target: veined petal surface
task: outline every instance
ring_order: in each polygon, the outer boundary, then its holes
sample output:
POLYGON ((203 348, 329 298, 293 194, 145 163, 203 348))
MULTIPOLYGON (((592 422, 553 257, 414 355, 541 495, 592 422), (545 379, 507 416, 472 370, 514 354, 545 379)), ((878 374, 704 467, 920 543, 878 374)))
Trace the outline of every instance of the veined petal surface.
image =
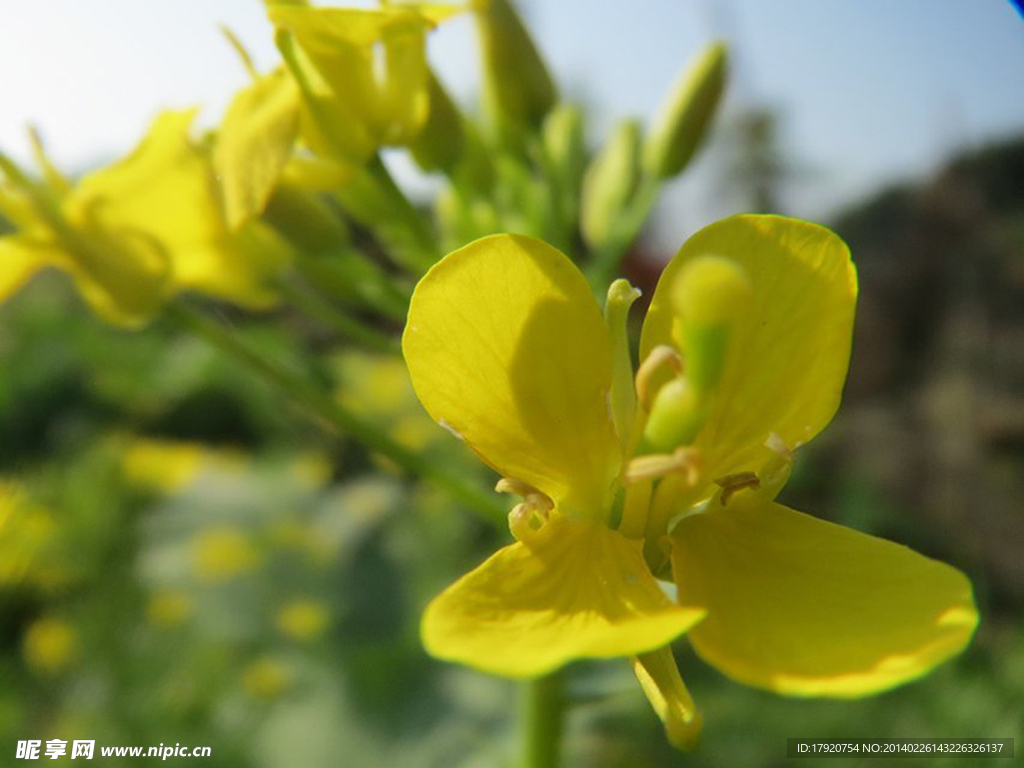
POLYGON ((970 583, 960 571, 902 546, 791 510, 781 505, 739 495, 724 508, 714 501, 712 511, 683 518, 672 533, 672 562, 681 605, 706 607, 709 616, 688 635, 697 653, 710 664, 740 682, 786 694, 802 696, 856 697, 884 690, 920 676, 963 649, 970 640, 978 620, 970 583))
POLYGON ((846 244, 829 230, 811 223, 778 216, 742 215, 731 217, 704 228, 689 239, 664 270, 645 321, 641 342, 642 359, 658 344, 672 344, 673 311, 670 296, 674 280, 684 266, 697 257, 713 254, 733 260, 747 272, 753 288, 753 299, 733 329, 725 367, 710 414, 695 442, 702 453, 710 478, 737 471, 756 470, 769 454, 763 443, 774 431, 790 449, 810 440, 829 422, 838 407, 849 361, 857 286, 856 275, 846 244))
POLYGON ((551 497, 570 516, 595 517, 603 515, 622 461, 609 404, 612 370, 611 342, 599 308, 583 275, 564 255, 544 242, 523 236, 495 235, 474 242, 446 256, 421 280, 414 293, 402 345, 416 393, 430 415, 473 447, 483 460, 503 475, 527 483, 551 497))
POLYGON ((512 677, 541 676, 576 658, 630 656, 660 648, 698 622, 705 615, 702 609, 676 606, 660 588, 643 560, 640 542, 629 540, 599 523, 571 521, 556 515, 528 540, 505 547, 445 591, 428 606, 422 621, 422 638, 427 651, 438 658, 463 663, 490 673, 512 677))

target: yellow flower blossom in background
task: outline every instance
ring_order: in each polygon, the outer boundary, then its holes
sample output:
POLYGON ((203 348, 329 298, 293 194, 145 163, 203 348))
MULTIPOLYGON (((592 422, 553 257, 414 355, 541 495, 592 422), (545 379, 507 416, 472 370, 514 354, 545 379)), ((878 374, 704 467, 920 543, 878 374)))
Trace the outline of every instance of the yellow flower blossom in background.
MULTIPOLYGON (((388 356, 357 353, 347 353, 338 358, 336 366, 340 382, 337 393, 340 402, 373 418, 381 424, 395 440, 412 450, 422 451, 441 443, 443 439, 417 402, 406 367, 401 360, 388 356)), ((394 465, 380 459, 385 468, 392 469, 394 465)))
POLYGON ((23 651, 27 664, 36 671, 48 675, 55 674, 66 668, 73 658, 77 648, 77 636, 73 627, 62 619, 49 617, 38 619, 28 627, 23 640, 23 651))
POLYGON ((166 493, 180 492, 192 484, 203 470, 240 473, 248 467, 248 458, 242 451, 208 446, 201 443, 150 438, 134 438, 127 447, 122 458, 122 469, 128 481, 137 486, 166 493))
POLYGON ((285 635, 293 639, 302 641, 315 639, 322 635, 329 625, 330 614, 326 607, 318 601, 307 599, 298 599, 284 606, 277 615, 276 621, 278 629, 285 635))
POLYGON ((248 536, 240 529, 226 526, 208 528, 193 539, 193 549, 194 563, 197 575, 202 579, 209 582, 222 582, 252 570, 260 564, 262 558, 248 536))
POLYGON ((322 488, 330 484, 334 471, 334 464, 330 456, 318 451, 306 451, 298 453, 290 462, 288 468, 290 476, 300 483, 311 488, 322 488))
POLYGON ((377 9, 320 8, 287 3, 268 3, 268 15, 278 32, 278 45, 302 95, 301 137, 316 152, 356 166, 361 165, 382 146, 405 145, 414 139, 426 121, 429 105, 425 38, 428 31, 442 19, 462 9, 452 6, 431 5, 409 6, 387 6, 377 9))
POLYGON ((487 237, 446 256, 419 282, 402 343, 415 390, 431 417, 466 443, 503 478, 497 489, 523 496, 508 518, 517 542, 505 547, 433 600, 422 619, 422 638, 429 653, 502 676, 541 676, 576 658, 631 656, 637 676, 675 746, 692 747, 701 723, 667 645, 686 632, 701 658, 736 680, 788 695, 864 696, 912 680, 966 647, 978 621, 969 582, 958 571, 900 546, 795 512, 773 501, 788 475, 791 452, 822 430, 837 409, 848 364, 857 285, 847 248, 833 233, 814 224, 773 216, 737 216, 709 226, 688 241, 665 269, 644 324, 635 390, 624 316, 633 297, 611 292, 605 320, 583 276, 565 256, 539 240, 507 235, 487 237), (670 602, 655 577, 672 574, 679 600, 670 602))
POLYGON ((58 549, 59 528, 52 511, 34 500, 21 482, 11 479, 0 479, 0 587, 28 585, 49 589, 65 585, 72 576, 58 549))
POLYGON ((138 325, 156 313, 164 301, 181 291, 193 290, 252 308, 266 307, 277 300, 271 283, 291 255, 287 246, 270 229, 255 222, 232 233, 226 225, 208 151, 189 136, 196 110, 161 112, 138 147, 124 159, 88 174, 73 186, 50 170, 43 183, 32 182, 5 158, 1 167, 4 182, 0 186, 0 212, 14 222, 18 231, 0 238, 0 301, 17 291, 34 273, 47 266, 70 272, 84 298, 101 317, 117 324, 138 325))
POLYGON ((193 608, 191 599, 183 593, 171 591, 154 594, 150 599, 147 606, 147 618, 153 625, 163 627, 177 626, 186 620, 191 613, 193 608))
POLYGON ((243 687, 254 698, 266 700, 272 700, 281 696, 291 684, 293 676, 291 667, 282 661, 269 657, 262 657, 251 663, 244 671, 242 678, 243 687))

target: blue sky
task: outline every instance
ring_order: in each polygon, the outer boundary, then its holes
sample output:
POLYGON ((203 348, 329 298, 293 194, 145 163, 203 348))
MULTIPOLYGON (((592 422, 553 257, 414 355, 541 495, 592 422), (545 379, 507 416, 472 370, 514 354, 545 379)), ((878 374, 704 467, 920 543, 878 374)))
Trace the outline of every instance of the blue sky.
MULTIPOLYGON (((956 149, 1024 131, 1024 23, 1008 0, 588 0, 520 0, 536 37, 567 94, 583 97, 596 111, 598 135, 620 115, 651 116, 684 62, 708 40, 720 36, 734 44, 735 66, 728 110, 752 103, 768 103, 783 110, 787 153, 809 171, 787 199, 790 214, 823 218, 838 206, 898 178, 923 176, 956 149)), ((245 82, 244 74, 217 30, 218 21, 229 25, 250 45, 258 62, 269 67, 277 59, 259 0, 39 0, 6 5, 0 30, 0 61, 5 99, 0 114, 0 148, 18 158, 26 158, 25 123, 37 124, 60 165, 74 169, 128 150, 160 107, 203 103, 207 121, 213 122, 232 92, 245 82)), ((669 239, 726 210, 714 191, 714 156, 709 154, 671 194, 663 226, 669 239)), ((469 101, 478 87, 472 24, 460 18, 438 31, 431 42, 432 61, 458 98, 469 101)))

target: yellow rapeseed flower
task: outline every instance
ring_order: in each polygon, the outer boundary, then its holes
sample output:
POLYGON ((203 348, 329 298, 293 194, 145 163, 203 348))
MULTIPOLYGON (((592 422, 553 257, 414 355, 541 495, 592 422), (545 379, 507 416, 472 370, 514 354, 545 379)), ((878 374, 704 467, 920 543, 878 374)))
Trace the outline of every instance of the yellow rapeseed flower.
POLYGON ((465 442, 503 477, 497 489, 524 496, 508 518, 517 542, 505 547, 434 599, 422 619, 422 638, 429 653, 500 675, 532 678, 584 657, 632 656, 635 672, 674 745, 690 747, 701 723, 667 645, 685 632, 703 659, 740 682, 791 695, 862 696, 914 679, 965 647, 978 621, 969 582, 957 570, 893 544, 793 511, 772 501, 788 474, 790 452, 822 430, 838 406, 848 364, 857 284, 847 248, 832 232, 813 224, 774 216, 737 216, 709 226, 689 239, 665 270, 645 321, 635 385, 623 324, 634 294, 623 281, 613 286, 604 318, 583 276, 563 254, 538 240, 506 234, 481 239, 447 256, 422 279, 413 297, 402 345, 417 395, 434 419, 465 442), (668 599, 655 577, 673 576, 679 600, 668 599))
POLYGON ((18 231, 0 238, 0 301, 16 291, 35 273, 46 266, 69 271, 86 301, 103 319, 123 325, 138 325, 153 315, 165 300, 182 290, 194 290, 249 307, 264 307, 277 299, 269 283, 290 255, 287 246, 268 228, 254 222, 238 231, 228 231, 208 151, 191 139, 190 130, 196 110, 161 112, 140 144, 125 158, 91 173, 72 186, 52 172, 45 175, 45 184, 30 180, 8 160, 0 155, 0 211, 14 222, 18 231))
POLYGON ((240 451, 224 448, 211 447, 198 442, 170 440, 142 437, 133 439, 126 449, 122 458, 122 468, 127 479, 137 486, 166 493, 179 492, 191 485, 203 470, 241 471, 246 468, 246 455, 240 451))
POLYGON ((54 674, 64 669, 73 658, 77 645, 77 636, 73 627, 64 620, 49 617, 36 620, 27 630, 23 642, 23 650, 26 661, 30 667, 44 674, 54 674))
POLYGON ((426 121, 429 108, 429 72, 426 59, 426 33, 440 21, 462 9, 456 7, 430 4, 390 5, 375 9, 324 8, 286 2, 267 3, 268 16, 278 32, 276 39, 300 97, 299 131, 305 143, 317 153, 346 165, 361 166, 381 147, 404 145, 415 139, 426 121))
POLYGON ((267 700, 276 699, 284 693, 292 682, 293 675, 291 667, 279 660, 269 657, 261 657, 250 664, 243 672, 242 681, 245 690, 255 698, 267 700))
POLYGON ((225 581, 255 568, 261 561, 260 555, 244 532, 234 527, 225 526, 209 529, 198 535, 194 541, 194 561, 197 574, 206 581, 215 582, 225 581))
POLYGON ((188 617, 192 610, 192 601, 188 596, 180 592, 170 591, 156 594, 151 597, 147 605, 147 618, 154 626, 167 627, 179 625, 188 617))
POLYGON ((312 640, 323 634, 330 621, 330 614, 326 607, 318 601, 307 599, 300 599, 287 604, 279 611, 276 621, 279 630, 287 636, 297 640, 312 640))

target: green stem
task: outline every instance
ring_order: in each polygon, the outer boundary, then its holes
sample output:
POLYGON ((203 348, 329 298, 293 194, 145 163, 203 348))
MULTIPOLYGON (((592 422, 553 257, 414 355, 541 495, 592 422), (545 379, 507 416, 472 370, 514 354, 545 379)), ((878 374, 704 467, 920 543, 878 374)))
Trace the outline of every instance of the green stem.
POLYGON ((367 325, 349 316, 329 302, 309 292, 283 281, 278 287, 287 300, 305 314, 331 327, 343 337, 374 351, 389 354, 400 354, 401 350, 399 342, 391 336, 367 325))
POLYGON ((619 267, 629 248, 637 238, 658 198, 661 187, 661 180, 648 176, 643 179, 627 207, 621 213, 608 240, 597 252, 588 274, 592 285, 599 294, 603 294, 618 271, 619 267))
POLYGON ((412 203, 396 183, 378 155, 364 169, 335 193, 342 206, 352 218, 372 230, 379 239, 391 249, 397 262, 414 274, 421 275, 440 257, 438 240, 423 215, 412 203))
POLYGON ((369 449, 391 460, 409 474, 421 477, 443 489, 492 524, 503 521, 506 511, 499 498, 464 480, 461 474, 451 471, 446 465, 433 462, 399 444, 375 425, 356 414, 301 376, 276 361, 262 356, 239 337, 197 311, 181 305, 167 305, 166 314, 180 326, 203 338, 221 351, 272 383, 323 421, 360 442, 369 449))
POLYGON ((521 768, 558 768, 560 762, 561 742, 565 710, 565 701, 563 672, 557 671, 544 677, 523 681, 521 685, 520 706, 522 745, 521 768))
POLYGON ((297 269, 311 286, 321 293, 345 303, 356 303, 396 321, 404 322, 408 311, 409 292, 397 284, 395 277, 387 274, 374 262, 355 249, 335 254, 314 256, 298 253, 295 262, 297 269))

